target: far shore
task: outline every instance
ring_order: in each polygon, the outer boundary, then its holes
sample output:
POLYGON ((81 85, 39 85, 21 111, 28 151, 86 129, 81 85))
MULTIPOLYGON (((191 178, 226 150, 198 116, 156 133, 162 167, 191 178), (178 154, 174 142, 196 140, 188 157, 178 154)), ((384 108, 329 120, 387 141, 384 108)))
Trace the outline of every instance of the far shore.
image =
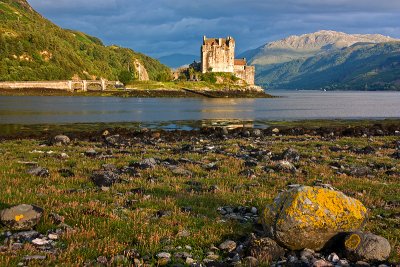
POLYGON ((84 96, 107 97, 128 97, 151 98, 190 98, 194 97, 211 98, 273 98, 273 96, 260 91, 236 89, 227 89, 223 90, 217 89, 208 90, 196 89, 179 89, 175 88, 171 89, 164 88, 156 89, 142 89, 144 88, 105 90, 106 91, 94 90, 89 90, 86 92, 78 91, 72 92, 64 90, 43 88, 36 88, 34 89, 30 88, 10 89, 0 88, 0 96, 84 96))

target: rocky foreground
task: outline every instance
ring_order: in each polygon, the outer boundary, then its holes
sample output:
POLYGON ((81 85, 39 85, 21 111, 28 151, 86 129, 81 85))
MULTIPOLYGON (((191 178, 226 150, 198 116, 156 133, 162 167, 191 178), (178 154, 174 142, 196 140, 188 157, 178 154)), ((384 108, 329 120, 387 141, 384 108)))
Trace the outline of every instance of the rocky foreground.
POLYGON ((16 265, 155 266, 167 265, 174 266, 397 266, 400 258, 400 124, 387 126, 378 125, 340 128, 330 130, 297 128, 244 129, 210 128, 189 132, 138 131, 109 129, 96 133, 76 135, 4 140, 0 142, 0 191, 0 266, 16 265))

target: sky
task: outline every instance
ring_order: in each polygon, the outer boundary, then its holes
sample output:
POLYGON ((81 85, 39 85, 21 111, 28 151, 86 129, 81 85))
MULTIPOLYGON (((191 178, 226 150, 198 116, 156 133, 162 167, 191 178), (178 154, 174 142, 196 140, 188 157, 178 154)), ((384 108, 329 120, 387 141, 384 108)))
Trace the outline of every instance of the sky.
POLYGON ((220 37, 233 36, 236 41, 237 53, 256 48, 268 42, 284 38, 290 35, 296 35, 313 32, 320 30, 329 30, 342 31, 348 33, 378 33, 400 39, 400 0, 28 0, 32 7, 44 16, 64 28, 79 30, 100 38, 107 45, 115 44, 156 57, 177 53, 199 55, 203 35, 211 37, 220 37))

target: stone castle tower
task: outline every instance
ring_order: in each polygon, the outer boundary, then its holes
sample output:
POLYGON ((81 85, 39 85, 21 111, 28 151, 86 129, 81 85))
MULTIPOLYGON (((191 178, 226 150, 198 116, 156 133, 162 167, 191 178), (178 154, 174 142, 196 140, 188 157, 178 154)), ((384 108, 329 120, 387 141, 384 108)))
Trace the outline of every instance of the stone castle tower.
POLYGON ((202 73, 211 72, 234 72, 234 62, 235 46, 235 42, 232 37, 222 38, 213 38, 207 39, 205 35, 203 38, 203 44, 201 48, 201 67, 202 73))
POLYGON ((203 43, 201 49, 201 73, 214 72, 219 72, 232 73, 250 85, 255 85, 255 66, 247 66, 246 59, 235 59, 235 41, 232 37, 228 36, 227 38, 207 38, 204 35, 203 39, 203 43))

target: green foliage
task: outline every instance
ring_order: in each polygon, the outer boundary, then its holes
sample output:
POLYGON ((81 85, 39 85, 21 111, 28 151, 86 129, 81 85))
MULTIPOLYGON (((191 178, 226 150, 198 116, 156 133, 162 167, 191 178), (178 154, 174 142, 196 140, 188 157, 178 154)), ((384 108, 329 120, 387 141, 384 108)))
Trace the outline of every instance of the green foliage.
POLYGON ((122 70, 124 71, 121 71, 118 78, 119 78, 119 81, 126 85, 127 84, 133 81, 134 80, 134 76, 132 72, 126 70, 122 70))
POLYGON ((62 29, 45 19, 33 10, 25 0, 6 1, 0 0, 0 81, 17 80, 29 80, 70 79, 74 76, 86 79, 94 79, 105 78, 109 80, 117 80, 122 72, 132 68, 134 60, 138 60, 143 64, 152 80, 166 81, 171 79, 170 70, 158 61, 145 55, 135 52, 130 49, 122 48, 115 46, 105 47, 99 39, 77 31, 67 30, 62 29))
POLYGON ((202 74, 201 79, 201 80, 206 82, 209 83, 215 84, 217 81, 217 73, 209 72, 207 73, 202 74))

